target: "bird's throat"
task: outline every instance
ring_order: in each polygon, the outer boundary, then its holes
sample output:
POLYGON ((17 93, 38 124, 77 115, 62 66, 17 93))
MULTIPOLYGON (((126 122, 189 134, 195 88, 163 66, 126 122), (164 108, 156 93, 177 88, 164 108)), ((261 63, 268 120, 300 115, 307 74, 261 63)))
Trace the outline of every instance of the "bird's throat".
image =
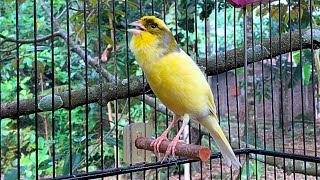
POLYGON ((143 32, 139 35, 135 35, 133 36, 130 44, 130 48, 131 50, 134 54, 138 63, 143 69, 146 64, 148 64, 148 67, 167 54, 173 52, 180 51, 180 50, 176 42, 171 34, 162 35, 161 37, 156 36, 149 33, 143 32))

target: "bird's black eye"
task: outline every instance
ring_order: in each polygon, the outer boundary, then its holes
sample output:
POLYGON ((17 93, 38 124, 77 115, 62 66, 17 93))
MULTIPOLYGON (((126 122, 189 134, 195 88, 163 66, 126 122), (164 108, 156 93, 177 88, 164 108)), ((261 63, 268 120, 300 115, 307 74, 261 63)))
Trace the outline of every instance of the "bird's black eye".
POLYGON ((151 24, 151 28, 156 28, 157 26, 157 24, 151 24))

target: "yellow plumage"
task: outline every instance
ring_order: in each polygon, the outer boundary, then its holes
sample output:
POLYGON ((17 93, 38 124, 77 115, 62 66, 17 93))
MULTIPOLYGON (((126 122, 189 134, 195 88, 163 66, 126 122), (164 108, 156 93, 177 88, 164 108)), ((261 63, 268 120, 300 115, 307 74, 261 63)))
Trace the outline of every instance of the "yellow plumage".
MULTIPOLYGON (((134 35, 131 41, 130 47, 135 56, 138 63, 141 67, 146 76, 148 83, 157 97, 171 110, 175 113, 178 118, 184 118, 184 124, 188 122, 189 118, 196 120, 210 131, 214 139, 218 145, 228 165, 232 165, 240 166, 239 162, 235 156, 228 142, 219 126, 215 112, 215 107, 211 90, 207 82, 205 77, 199 68, 191 58, 182 50, 178 46, 172 34, 161 20, 152 16, 144 16, 138 21, 131 24, 138 28, 128 30, 134 35)), ((166 137, 169 127, 160 139, 156 144, 161 142, 166 137)), ((175 142, 180 137, 176 137, 175 142)))

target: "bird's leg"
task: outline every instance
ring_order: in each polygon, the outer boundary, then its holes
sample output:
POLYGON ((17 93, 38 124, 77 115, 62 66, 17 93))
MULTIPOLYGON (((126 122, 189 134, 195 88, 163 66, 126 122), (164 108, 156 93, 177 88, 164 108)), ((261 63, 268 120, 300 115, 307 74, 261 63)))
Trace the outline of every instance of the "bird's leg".
POLYGON ((182 117, 183 122, 182 126, 179 131, 175 137, 172 141, 167 148, 164 158, 163 157, 162 162, 167 159, 170 154, 172 154, 173 157, 175 157, 175 148, 177 144, 180 140, 179 141, 180 136, 183 131, 185 127, 188 123, 190 118, 188 114, 184 114, 182 117))
POLYGON ((153 146, 154 147, 154 151, 155 155, 159 158, 158 159, 162 158, 160 156, 159 150, 160 144, 161 146, 162 141, 167 140, 168 140, 167 136, 170 131, 170 130, 178 120, 179 120, 180 116, 176 115, 173 116, 173 121, 169 124, 168 128, 157 138, 151 142, 150 146, 153 146))

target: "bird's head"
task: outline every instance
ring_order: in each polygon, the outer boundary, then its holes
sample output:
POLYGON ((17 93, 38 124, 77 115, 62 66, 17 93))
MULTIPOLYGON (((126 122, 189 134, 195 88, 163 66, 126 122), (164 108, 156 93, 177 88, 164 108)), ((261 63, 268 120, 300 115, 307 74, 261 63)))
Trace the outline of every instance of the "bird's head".
POLYGON ((171 52, 178 51, 180 50, 172 34, 166 25, 162 20, 157 18, 153 16, 144 16, 136 21, 128 24, 137 27, 133 29, 128 29, 128 32, 132 33, 133 35, 130 45, 130 49, 135 55, 137 60, 140 65, 144 64, 144 62, 154 62, 163 56, 171 52))
POLYGON ((129 32, 133 34, 132 40, 131 38, 130 48, 135 55, 137 60, 142 60, 150 62, 158 59, 164 55, 171 52, 180 50, 177 43, 169 29, 164 22, 160 19, 153 16, 144 16, 138 20, 131 23, 129 25, 137 27, 134 29, 128 29, 128 33, 129 32))
POLYGON ((136 36, 139 35, 143 35, 147 34, 152 36, 156 36, 160 37, 163 36, 168 33, 171 33, 167 26, 166 25, 161 19, 157 18, 154 16, 144 16, 138 20, 128 24, 137 27, 134 29, 129 29, 128 32, 129 32, 136 36))

